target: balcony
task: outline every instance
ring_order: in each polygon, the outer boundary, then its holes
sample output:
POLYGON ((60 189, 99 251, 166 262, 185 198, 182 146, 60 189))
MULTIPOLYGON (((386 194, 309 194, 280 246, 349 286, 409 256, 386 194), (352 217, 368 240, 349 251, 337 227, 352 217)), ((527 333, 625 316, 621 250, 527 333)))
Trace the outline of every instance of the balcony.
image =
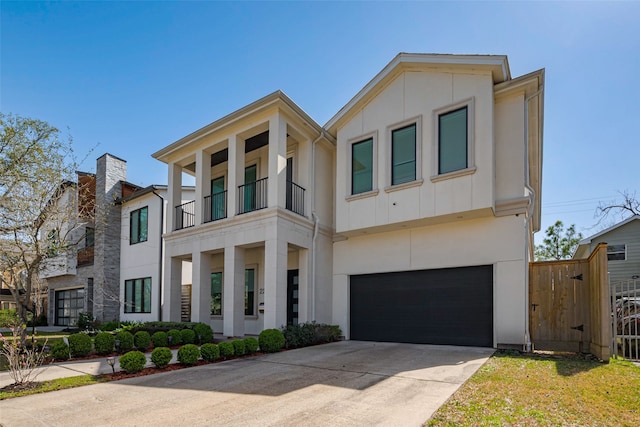
POLYGON ((287 181, 286 194, 286 209, 298 214, 304 217, 304 205, 305 189, 291 181, 287 181))
POLYGON ((175 230, 179 230, 195 226, 195 201, 190 201, 175 207, 175 230))
POLYGON ((227 216, 227 191, 223 191, 212 195, 204 197, 204 209, 203 222, 206 223, 226 218, 227 216))
POLYGON ((237 208, 238 215, 266 208, 268 204, 267 190, 268 178, 264 178, 259 180, 242 185, 238 187, 238 210, 237 208))
MULTIPOLYGON (((237 215, 243 214, 267 208, 268 204, 268 178, 264 178, 242 185, 237 188, 237 215)), ((202 213, 202 223, 208 223, 228 218, 228 192, 227 190, 203 197, 202 213)), ((286 209, 299 215, 305 216, 305 197, 306 189, 291 181, 286 182, 286 209)), ((196 205, 195 200, 181 204, 175 207, 175 224, 174 231, 196 226, 196 205)))

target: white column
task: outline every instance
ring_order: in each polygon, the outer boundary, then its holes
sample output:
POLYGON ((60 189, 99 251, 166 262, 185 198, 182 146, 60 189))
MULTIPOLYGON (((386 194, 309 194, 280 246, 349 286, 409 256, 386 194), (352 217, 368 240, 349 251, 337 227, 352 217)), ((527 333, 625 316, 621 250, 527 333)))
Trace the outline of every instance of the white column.
POLYGON ((299 282, 298 286, 299 300, 299 322, 301 323, 316 320, 311 318, 313 312, 312 309, 313 299, 311 291, 311 270, 309 262, 310 262, 310 251, 307 249, 298 249, 298 268, 299 282))
POLYGON ((174 163, 170 163, 168 166, 169 171, 168 176, 168 182, 167 195, 168 205, 166 223, 166 228, 165 232, 170 233, 175 229, 175 207, 181 204, 182 168, 178 165, 174 163))
POLYGON ((211 255, 199 251, 192 254, 192 285, 191 308, 191 322, 202 322, 210 325, 210 310, 211 288, 211 255))
POLYGON ((243 139, 234 134, 229 137, 228 148, 227 195, 227 217, 232 217, 237 214, 238 202, 238 186, 244 184, 245 152, 245 143, 243 139))
POLYGON ((268 151, 269 155, 268 164, 268 207, 272 207, 279 206, 283 208, 286 206, 286 145, 287 125, 283 117, 279 113, 269 119, 269 140, 268 151))
POLYGON ((244 336, 244 297, 245 275, 245 250, 242 248, 231 246, 225 248, 224 257, 223 299, 223 334, 228 337, 240 337, 244 336))
POLYGON ((196 176, 195 199, 195 225, 201 225, 204 221, 203 215, 204 213, 204 197, 210 195, 211 189, 211 156, 202 150, 198 150, 196 153, 196 176))
POLYGON ((182 261, 167 254, 164 260, 163 296, 162 307, 162 321, 172 321, 179 322, 181 319, 181 297, 182 275, 182 261))
POLYGON ((278 238, 265 241, 265 272, 264 276, 265 286, 264 285, 265 292, 264 299, 265 303, 264 320, 264 328, 277 328, 286 324, 287 310, 287 242, 278 238))

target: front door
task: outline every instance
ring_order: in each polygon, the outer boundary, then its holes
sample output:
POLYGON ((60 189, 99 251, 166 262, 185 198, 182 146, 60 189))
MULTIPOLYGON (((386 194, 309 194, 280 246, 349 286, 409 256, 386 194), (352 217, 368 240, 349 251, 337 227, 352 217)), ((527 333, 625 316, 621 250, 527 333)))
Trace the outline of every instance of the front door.
POLYGON ((287 325, 297 325, 299 318, 299 273, 297 269, 295 270, 288 270, 287 281, 287 325))

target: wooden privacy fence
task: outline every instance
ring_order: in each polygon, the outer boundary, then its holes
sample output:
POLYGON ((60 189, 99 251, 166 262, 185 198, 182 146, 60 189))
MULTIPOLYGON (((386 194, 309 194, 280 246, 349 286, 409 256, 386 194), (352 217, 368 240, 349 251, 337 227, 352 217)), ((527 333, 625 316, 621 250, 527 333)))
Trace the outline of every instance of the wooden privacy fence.
POLYGON ((529 322, 531 339, 534 349, 543 350, 585 352, 594 354, 598 358, 606 361, 610 359, 611 325, 611 314, 607 268, 607 245, 603 243, 596 247, 588 259, 576 260, 530 262, 529 276, 529 322))

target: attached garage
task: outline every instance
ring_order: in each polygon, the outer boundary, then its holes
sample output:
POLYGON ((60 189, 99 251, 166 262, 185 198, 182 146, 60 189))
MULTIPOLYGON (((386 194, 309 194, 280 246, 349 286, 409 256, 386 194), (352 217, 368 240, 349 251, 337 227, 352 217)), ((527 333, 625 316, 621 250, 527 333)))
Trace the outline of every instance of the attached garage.
POLYGON ((493 347, 493 265, 359 275, 350 275, 350 337, 354 340, 475 346, 493 347))

